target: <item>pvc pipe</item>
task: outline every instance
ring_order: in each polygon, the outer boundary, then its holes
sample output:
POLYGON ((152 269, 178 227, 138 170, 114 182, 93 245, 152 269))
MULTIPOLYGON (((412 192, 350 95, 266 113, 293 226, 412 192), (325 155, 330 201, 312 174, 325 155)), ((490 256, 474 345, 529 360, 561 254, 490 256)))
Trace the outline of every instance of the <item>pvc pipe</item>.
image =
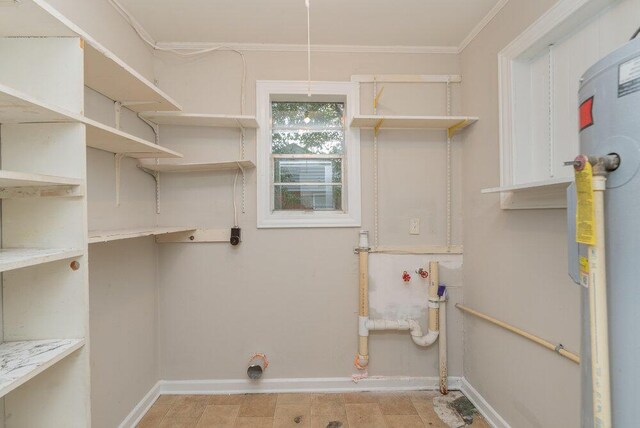
POLYGON ((504 322, 460 304, 455 304, 456 308, 492 323, 507 330, 526 338, 548 349, 556 352, 560 355, 580 365, 580 358, 578 355, 564 349, 561 344, 555 345, 548 341, 504 322))
POLYGON ((367 231, 361 231, 360 235, 358 252, 359 256, 359 342, 358 353, 354 362, 357 368, 362 369, 366 368, 368 364, 368 330, 365 326, 369 316, 368 285, 368 270, 369 244, 367 231))
POLYGON ((443 296, 442 295, 439 311, 439 324, 440 331, 438 347, 439 349, 439 387, 441 394, 446 395, 448 394, 448 374, 447 351, 446 315, 446 290, 443 296))
POLYGON ((608 329, 607 298, 606 266, 604 214, 604 194, 606 187, 606 172, 599 174, 594 167, 594 174, 592 178, 596 245, 589 246, 588 254, 589 266, 589 294, 592 376, 594 426, 604 428, 611 428, 611 406, 608 329))

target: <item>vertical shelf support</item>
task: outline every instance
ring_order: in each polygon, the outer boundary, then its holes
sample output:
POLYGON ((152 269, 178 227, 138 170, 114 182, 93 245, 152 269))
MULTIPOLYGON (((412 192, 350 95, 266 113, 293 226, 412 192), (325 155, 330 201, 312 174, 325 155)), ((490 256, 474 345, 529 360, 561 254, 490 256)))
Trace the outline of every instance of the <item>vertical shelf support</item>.
POLYGON ((120 198, 121 176, 121 160, 127 155, 123 153, 118 153, 114 155, 115 167, 115 183, 116 203, 116 207, 120 207, 120 198))

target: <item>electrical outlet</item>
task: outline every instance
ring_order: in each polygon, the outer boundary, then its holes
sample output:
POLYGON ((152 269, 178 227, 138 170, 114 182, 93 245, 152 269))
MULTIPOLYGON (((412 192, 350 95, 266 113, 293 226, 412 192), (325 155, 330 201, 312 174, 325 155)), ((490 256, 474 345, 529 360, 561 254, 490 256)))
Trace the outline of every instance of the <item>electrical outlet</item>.
POLYGON ((419 235, 420 233, 420 219, 418 218, 411 218, 410 221, 409 230, 409 234, 414 235, 419 235))

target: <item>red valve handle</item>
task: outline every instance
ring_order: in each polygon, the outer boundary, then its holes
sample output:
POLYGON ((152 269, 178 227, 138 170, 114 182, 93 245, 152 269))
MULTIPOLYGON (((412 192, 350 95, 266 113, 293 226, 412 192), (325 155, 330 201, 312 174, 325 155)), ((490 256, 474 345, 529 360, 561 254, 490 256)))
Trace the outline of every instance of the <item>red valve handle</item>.
POLYGON ((429 274, 427 270, 421 269, 419 271, 420 276, 424 279, 428 278, 429 274))
POLYGON ((402 278, 404 282, 409 282, 411 279, 411 275, 406 271, 404 271, 402 275, 402 278))

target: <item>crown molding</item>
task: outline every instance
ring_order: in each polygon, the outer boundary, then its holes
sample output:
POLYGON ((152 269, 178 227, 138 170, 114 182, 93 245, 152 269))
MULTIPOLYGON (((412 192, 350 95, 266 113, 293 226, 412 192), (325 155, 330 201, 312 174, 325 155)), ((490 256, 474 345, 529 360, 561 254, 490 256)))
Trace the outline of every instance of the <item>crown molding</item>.
MULTIPOLYGON (((386 53, 409 54, 458 54, 458 47, 454 46, 380 46, 358 45, 311 45, 312 52, 321 53, 386 53)), ((255 51, 270 52, 304 52, 308 49, 306 44, 271 44, 249 43, 222 43, 200 42, 160 42, 156 44, 162 48, 167 48, 185 50, 197 50, 215 48, 219 48, 223 50, 255 51)))
POLYGON ((508 2, 510 0, 499 0, 494 6, 483 18, 469 33, 463 40, 458 47, 457 53, 461 53, 478 35, 493 19, 501 10, 508 2))

